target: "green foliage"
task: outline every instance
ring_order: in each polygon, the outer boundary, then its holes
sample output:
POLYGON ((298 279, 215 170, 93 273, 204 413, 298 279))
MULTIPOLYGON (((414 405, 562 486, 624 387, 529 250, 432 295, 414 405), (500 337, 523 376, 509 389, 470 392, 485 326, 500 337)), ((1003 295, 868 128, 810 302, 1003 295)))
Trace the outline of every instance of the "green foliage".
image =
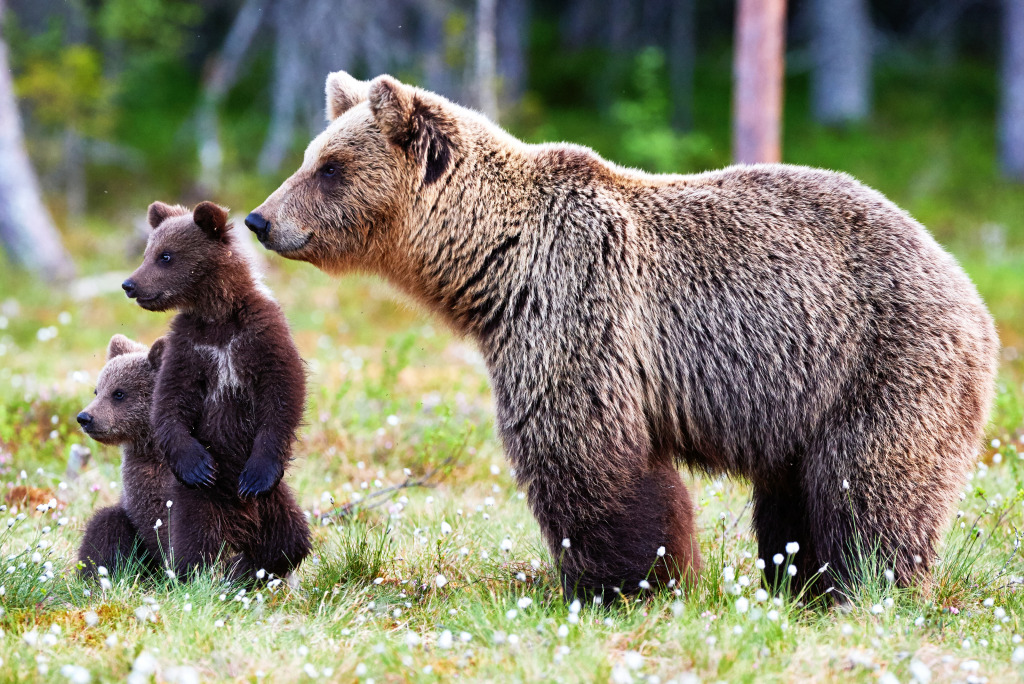
POLYGON ((671 105, 667 84, 667 75, 663 53, 658 48, 650 47, 640 52, 635 61, 632 84, 637 94, 635 98, 615 101, 611 107, 611 118, 620 133, 621 158, 619 163, 638 166, 654 172, 677 173, 703 169, 714 165, 714 159, 709 153, 711 142, 707 135, 697 132, 681 134, 670 126, 671 105))
POLYGON ((46 126, 71 128, 82 134, 94 137, 103 137, 109 133, 113 121, 110 107, 113 91, 112 84, 103 76, 100 53, 89 45, 77 44, 67 46, 54 55, 39 54, 26 60, 23 73, 17 78, 15 85, 18 96, 31 103, 36 120, 46 126))
POLYGON ((187 0, 107 0, 97 5, 95 23, 100 34, 104 40, 121 45, 131 51, 171 54, 181 50, 186 30, 196 24, 203 17, 203 9, 199 2, 187 0))

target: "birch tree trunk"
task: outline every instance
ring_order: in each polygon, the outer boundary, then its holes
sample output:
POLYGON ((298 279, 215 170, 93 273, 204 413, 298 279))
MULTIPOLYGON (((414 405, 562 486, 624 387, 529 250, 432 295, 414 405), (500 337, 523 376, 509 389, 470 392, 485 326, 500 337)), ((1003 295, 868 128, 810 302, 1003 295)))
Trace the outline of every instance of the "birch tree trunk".
POLYGON ((477 104, 481 112, 494 121, 498 121, 497 77, 496 70, 496 44, 497 0, 477 0, 476 11, 476 27, 475 74, 477 97, 477 104))
POLYGON ((868 116, 870 108, 871 64, 871 27, 867 0, 813 0, 811 10, 813 25, 812 49, 814 63, 811 82, 812 114, 818 122, 828 124, 842 124, 861 120, 868 116))
POLYGON ((739 0, 737 9, 734 64, 733 119, 733 158, 738 163, 778 162, 781 158, 781 124, 785 31, 785 0, 739 0))
POLYGON ((216 194, 220 187, 223 154, 220 142, 218 108, 236 81, 239 68, 262 21, 264 9, 272 3, 258 0, 246 0, 230 28, 220 52, 214 55, 208 64, 199 107, 197 113, 197 143, 200 168, 198 185, 203 195, 216 194))
POLYGON ((1003 175, 1024 182, 1024 0, 1003 0, 1003 33, 1000 118, 999 125, 999 155, 1003 175))
MULTIPOLYGON (((74 276, 74 267, 70 257, 64 248, 59 234, 42 200, 38 181, 26 152, 8 59, 6 43, 0 33, 0 239, 12 261, 50 281, 68 279, 74 276)), ((5 2, 0 0, 0 30, 2 30, 5 2)))

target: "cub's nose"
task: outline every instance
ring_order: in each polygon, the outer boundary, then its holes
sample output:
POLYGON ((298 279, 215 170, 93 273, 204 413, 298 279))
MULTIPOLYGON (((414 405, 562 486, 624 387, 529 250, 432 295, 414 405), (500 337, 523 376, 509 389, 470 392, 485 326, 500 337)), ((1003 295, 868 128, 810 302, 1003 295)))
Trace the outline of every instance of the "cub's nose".
POLYGON ((270 222, 265 219, 262 215, 256 212, 252 212, 245 218, 245 224, 249 229, 255 233, 260 242, 265 242, 269 234, 270 228, 270 222))
POLYGON ((93 417, 89 413, 85 412, 81 412, 76 417, 77 421, 83 429, 87 429, 91 425, 93 421, 93 417))
POLYGON ((136 284, 130 279, 126 279, 122 284, 122 288, 126 294, 130 298, 135 298, 137 293, 136 290, 136 284))

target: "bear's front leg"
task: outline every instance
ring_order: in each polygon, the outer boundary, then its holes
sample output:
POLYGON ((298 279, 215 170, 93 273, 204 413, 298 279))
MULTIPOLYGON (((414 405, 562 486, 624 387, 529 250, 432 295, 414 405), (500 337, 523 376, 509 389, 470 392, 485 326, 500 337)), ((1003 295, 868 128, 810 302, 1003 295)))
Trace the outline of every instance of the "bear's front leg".
MULTIPOLYGON (((546 518, 542 502, 535 508, 560 572, 566 597, 587 601, 597 598, 604 602, 612 601, 619 593, 634 594, 658 586, 692 585, 702 565, 691 500, 678 472, 671 463, 652 466, 644 472, 621 480, 618 500, 597 515, 586 517, 579 515, 568 519, 546 518)), ((579 513, 584 514, 588 503, 579 500, 579 513)), ((539 488, 545 495, 557 497, 558 493, 539 488)))
POLYGON ((276 487, 284 475, 284 460, 280 454, 281 448, 279 444, 281 439, 268 430, 261 430, 256 437, 251 455, 247 460, 239 477, 239 496, 246 497, 265 495, 276 487))

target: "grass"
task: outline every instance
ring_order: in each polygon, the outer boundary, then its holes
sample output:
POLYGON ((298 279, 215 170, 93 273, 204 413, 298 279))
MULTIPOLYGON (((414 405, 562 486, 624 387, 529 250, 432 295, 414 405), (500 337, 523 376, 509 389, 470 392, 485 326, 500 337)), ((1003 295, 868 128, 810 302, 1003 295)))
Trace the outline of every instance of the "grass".
MULTIPOLYGON (((92 511, 119 498, 118 451, 84 439, 73 419, 88 401, 110 336, 119 331, 149 343, 166 328, 167 316, 144 312, 127 302, 116 286, 138 258, 125 250, 127 227, 96 217, 65 232, 82 271, 96 287, 51 291, 8 269, 0 274, 0 547, 0 681, 301 681, 316 678, 344 681, 438 681, 460 676, 478 680, 649 681, 1018 681, 1024 674, 1024 599, 1018 531, 1023 528, 1024 374, 1017 352, 1024 338, 1024 214, 1021 190, 993 179, 989 133, 976 140, 986 112, 960 111, 963 127, 938 118, 917 126, 913 111, 941 112, 942 91, 915 92, 902 86, 878 93, 883 113, 862 131, 810 130, 798 137, 800 121, 788 121, 787 155, 794 161, 850 169, 907 206, 960 256, 996 315, 1006 349, 990 437, 941 550, 930 597, 893 588, 881 568, 868 568, 848 608, 827 610, 801 605, 796 590, 762 596, 744 482, 686 475, 696 504, 706 570, 691 593, 661 592, 605 609, 564 604, 556 572, 525 502, 511 480, 493 429, 490 391, 481 359, 472 346, 398 301, 387 284, 357 276, 334 281, 304 266, 273 258, 266 275, 287 313, 310 372, 310 400, 296 460, 288 477, 312 523, 317 550, 291 581, 245 594, 212 571, 189 584, 125 572, 101 585, 82 583, 71 574, 81 532, 92 511), (76 443, 92 448, 92 462, 75 480, 64 475, 69 449, 76 443), (376 494, 440 468, 427 485, 376 494), (973 237, 993 234, 987 248, 973 237)), ((586 117, 547 111, 548 135, 604 145, 571 132, 586 117)), ((259 191, 238 189, 223 200, 237 207, 256 206, 259 191)), ((604 132, 609 157, 620 159, 606 124, 578 128, 604 132)), ((713 106, 701 105, 697 118, 710 118, 713 106)), ((720 142, 721 132, 708 124, 709 139, 720 142)))

